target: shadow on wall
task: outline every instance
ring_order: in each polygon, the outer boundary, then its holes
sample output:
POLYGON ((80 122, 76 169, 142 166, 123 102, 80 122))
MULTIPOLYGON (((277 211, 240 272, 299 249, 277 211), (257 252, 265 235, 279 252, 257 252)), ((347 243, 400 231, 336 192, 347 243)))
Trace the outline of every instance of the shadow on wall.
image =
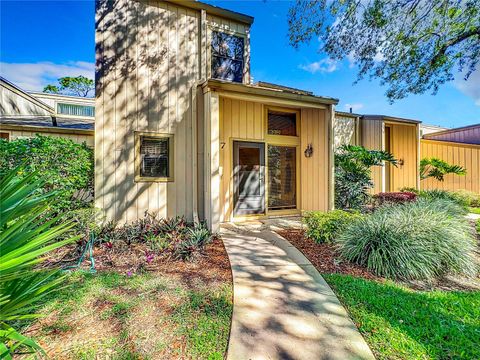
POLYGON ((197 20, 188 10, 182 10, 162 2, 118 0, 114 1, 100 0, 96 2, 96 143, 95 147, 96 153, 96 206, 104 209, 107 218, 122 222, 129 222, 143 216, 145 211, 156 212, 163 218, 186 214, 191 218, 193 191, 192 187, 191 94, 190 90, 199 76, 198 60, 195 54, 198 50, 197 20), (134 131, 142 131, 175 134, 174 165, 174 182, 165 183, 155 182, 134 182, 135 170, 134 131))

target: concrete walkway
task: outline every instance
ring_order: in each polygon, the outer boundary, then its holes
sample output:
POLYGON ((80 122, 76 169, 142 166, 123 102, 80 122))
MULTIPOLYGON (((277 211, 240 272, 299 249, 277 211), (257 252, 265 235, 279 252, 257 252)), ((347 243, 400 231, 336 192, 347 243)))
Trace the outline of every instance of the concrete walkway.
POLYGON ((306 360, 313 359, 373 359, 373 355, 364 340, 330 288, 310 262, 291 244, 265 226, 255 228, 231 226, 226 225, 221 232, 232 266, 234 285, 234 307, 228 353, 229 360, 291 359, 306 360))

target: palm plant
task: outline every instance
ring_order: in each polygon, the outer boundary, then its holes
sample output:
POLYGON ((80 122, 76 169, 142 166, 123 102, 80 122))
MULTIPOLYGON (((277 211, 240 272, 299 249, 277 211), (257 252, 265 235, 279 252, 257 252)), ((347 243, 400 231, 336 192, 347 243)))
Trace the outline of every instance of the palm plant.
POLYGON ((11 359, 14 353, 19 351, 29 353, 42 352, 40 346, 30 339, 21 334, 9 325, 11 321, 37 318, 39 314, 34 313, 34 304, 58 287, 64 278, 53 271, 35 271, 34 266, 43 261, 42 256, 51 251, 78 239, 75 237, 60 241, 56 241, 59 237, 70 229, 74 225, 70 224, 53 225, 60 219, 45 220, 45 214, 55 197, 56 192, 44 193, 38 190, 43 186, 43 180, 37 180, 37 174, 21 175, 20 169, 16 168, 0 179, 0 246, 1 250, 0 255, 0 359, 11 359))
POLYGON ((371 173, 371 167, 376 166, 382 166, 384 162, 389 162, 396 167, 397 161, 389 152, 377 150, 369 150, 361 146, 347 145, 343 145, 335 155, 335 206, 340 209, 359 209, 368 197, 368 189, 373 188, 373 183, 371 173))
POLYGON ((444 181, 444 176, 448 174, 462 175, 466 175, 466 169, 458 165, 451 165, 444 161, 437 158, 425 158, 420 161, 420 176, 421 180, 427 179, 432 177, 439 181, 444 181))

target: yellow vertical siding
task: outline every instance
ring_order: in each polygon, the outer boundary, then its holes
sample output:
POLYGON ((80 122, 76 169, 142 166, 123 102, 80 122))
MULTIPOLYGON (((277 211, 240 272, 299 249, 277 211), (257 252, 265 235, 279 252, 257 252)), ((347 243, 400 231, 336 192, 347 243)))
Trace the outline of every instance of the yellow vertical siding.
POLYGON ((328 178, 329 164, 328 129, 328 122, 326 118, 326 110, 316 109, 302 109, 301 114, 301 142, 300 151, 301 199, 301 210, 306 211, 317 210, 324 211, 328 211, 329 176, 328 178), (312 144, 313 149, 313 153, 310 158, 306 158, 303 153, 308 144, 312 144))
POLYGON ((386 126, 391 127, 391 151, 394 157, 398 160, 403 160, 404 165, 396 167, 391 166, 391 191, 398 191, 405 187, 416 188, 418 171, 418 164, 417 151, 418 147, 417 132, 417 125, 411 125, 387 123, 386 126))
MULTIPOLYGON (((380 150, 384 148, 383 141, 384 132, 383 127, 383 121, 379 120, 369 120, 361 119, 361 145, 370 150, 380 150)), ((376 193, 381 192, 383 188, 382 184, 383 178, 383 168, 378 166, 372 168, 372 179, 374 186, 371 192, 376 193)))
POLYGON ((421 181, 421 189, 440 189, 453 191, 463 189, 475 192, 480 193, 480 145, 473 145, 457 143, 432 140, 421 140, 421 158, 438 158, 452 164, 459 165, 467 169, 467 173, 464 177, 451 174, 445 176, 445 180, 441 182, 431 178, 427 179, 421 181))

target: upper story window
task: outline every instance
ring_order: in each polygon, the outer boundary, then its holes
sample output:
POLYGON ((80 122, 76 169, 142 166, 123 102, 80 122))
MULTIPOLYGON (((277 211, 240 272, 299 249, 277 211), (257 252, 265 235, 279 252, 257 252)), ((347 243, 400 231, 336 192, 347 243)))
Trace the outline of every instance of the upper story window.
POLYGON ((93 106, 82 105, 62 103, 58 103, 57 106, 57 113, 60 114, 76 116, 87 117, 94 117, 95 115, 95 107, 93 106))
POLYGON ((211 55, 211 62, 212 78, 242 83, 243 81, 244 57, 244 38, 239 36, 231 35, 222 32, 212 31, 211 55))
POLYGON ((271 135, 297 136, 297 112, 295 111, 289 112, 285 111, 279 111, 268 109, 268 134, 271 135))

